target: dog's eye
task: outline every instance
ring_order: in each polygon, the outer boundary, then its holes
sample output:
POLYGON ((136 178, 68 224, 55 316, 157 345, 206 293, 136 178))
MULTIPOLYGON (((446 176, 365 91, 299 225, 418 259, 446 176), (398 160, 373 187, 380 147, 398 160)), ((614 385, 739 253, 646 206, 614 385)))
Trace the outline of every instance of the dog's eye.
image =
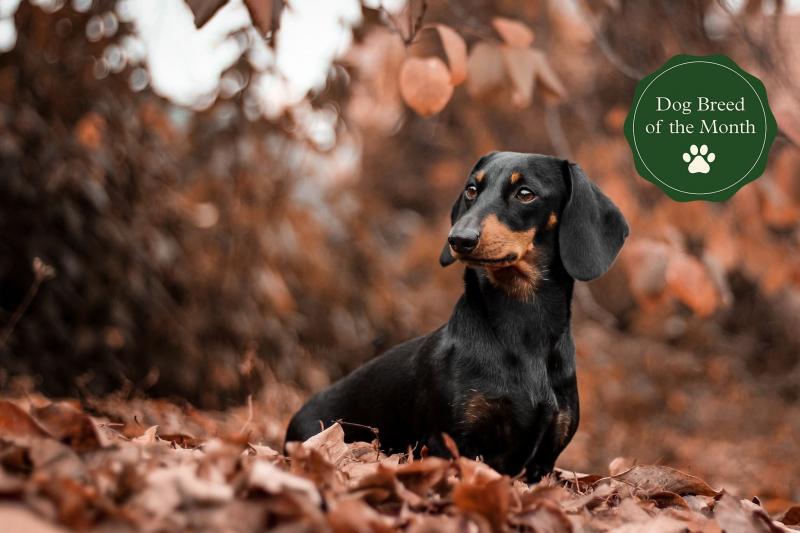
POLYGON ((533 201, 537 196, 529 189, 523 187, 517 191, 515 197, 523 203, 529 203, 533 201))
POLYGON ((465 189, 464 194, 467 200, 471 201, 475 199, 477 197, 478 193, 477 189, 474 185, 470 185, 465 189))

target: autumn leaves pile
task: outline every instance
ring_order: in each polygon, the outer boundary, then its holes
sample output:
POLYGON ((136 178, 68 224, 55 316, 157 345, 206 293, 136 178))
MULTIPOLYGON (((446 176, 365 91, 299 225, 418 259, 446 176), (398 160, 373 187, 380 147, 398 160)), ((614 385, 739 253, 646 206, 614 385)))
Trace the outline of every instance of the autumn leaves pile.
MULTIPOLYGON (((255 443, 256 438, 245 430, 226 433, 222 425, 213 428, 210 417, 201 422, 214 437, 161 433, 159 427, 109 421, 105 416, 88 416, 74 403, 43 403, 39 400, 0 401, 0 514, 16 527, 31 531, 50 531, 59 526, 82 529, 119 526, 136 530, 223 529, 230 531, 258 531, 283 525, 299 531, 494 531, 517 530, 554 531, 607 530, 620 526, 639 531, 789 531, 787 525, 799 523, 800 507, 791 508, 778 523, 757 504, 714 489, 696 477, 663 466, 638 466, 622 458, 612 462, 608 477, 559 470, 534 487, 500 474, 481 462, 459 456, 452 442, 453 461, 432 457, 414 459, 405 454, 384 455, 374 443, 344 443, 342 426, 335 425, 304 443, 289 444, 287 457, 267 446, 255 443)), ((194 412, 185 416, 199 421, 204 415, 194 412)))

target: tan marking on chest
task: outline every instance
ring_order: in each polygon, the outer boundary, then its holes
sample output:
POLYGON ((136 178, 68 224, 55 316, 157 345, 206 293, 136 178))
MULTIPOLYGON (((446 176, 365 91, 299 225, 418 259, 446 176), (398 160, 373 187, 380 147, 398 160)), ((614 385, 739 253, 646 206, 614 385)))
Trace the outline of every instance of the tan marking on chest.
POLYGON ((493 420, 498 421, 506 414, 507 407, 507 402, 500 400, 493 400, 486 398, 482 393, 476 392, 470 396, 465 405, 462 419, 464 423, 470 426, 474 426, 480 424, 484 424, 493 420))

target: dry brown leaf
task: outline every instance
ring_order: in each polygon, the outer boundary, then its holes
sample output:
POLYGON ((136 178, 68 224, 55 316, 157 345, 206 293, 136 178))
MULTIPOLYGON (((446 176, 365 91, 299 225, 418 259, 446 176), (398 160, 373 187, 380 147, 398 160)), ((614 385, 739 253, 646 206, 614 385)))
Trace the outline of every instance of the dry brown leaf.
POLYGON ((103 446, 101 438, 93 420, 67 402, 56 402, 34 410, 34 415, 37 420, 46 430, 53 437, 69 445, 78 453, 93 451, 103 446))
POLYGON ((501 477, 484 484, 479 484, 463 481, 455 486, 453 493, 453 503, 461 510, 468 513, 475 513, 484 517, 489 521, 495 530, 501 529, 506 522, 511 500, 511 486, 508 477, 501 477))
POLYGON ((4 531, 13 532, 48 533, 62 533, 66 530, 49 523, 39 513, 35 513, 29 508, 19 504, 11 503, 3 503, 0 507, 0 514, 4 531))
POLYGON ((672 492, 681 495, 698 495, 713 496, 719 493, 701 479, 669 467, 653 465, 637 465, 624 472, 612 477, 612 479, 628 484, 638 492, 648 495, 666 491, 672 492))
POLYGON ((14 403, 4 400, 0 400, 0 435, 8 439, 46 437, 50 436, 45 429, 40 426, 31 416, 14 403))
POLYGON ((559 533, 569 533, 573 531, 572 525, 569 519, 557 504, 551 501, 544 500, 526 509, 526 511, 516 516, 512 519, 512 523, 519 526, 527 527, 536 532, 559 533))
POLYGON ((320 505, 322 501, 316 486, 312 481, 284 471, 268 462, 261 460, 257 460, 252 467, 248 479, 248 487, 260 489, 269 494, 279 494, 285 491, 302 495, 315 505, 320 505))
POLYGON ((524 48, 530 47, 534 40, 534 32, 525 24, 521 22, 503 17, 494 17, 491 23, 506 44, 513 47, 524 48))
POLYGON ((560 78, 552 68, 546 55, 541 50, 535 50, 535 70, 534 70, 539 87, 544 91, 545 100, 550 103, 559 103, 565 100, 567 95, 566 90, 561 81, 560 78))
POLYGON ((689 505, 683 497, 671 491, 660 491, 649 495, 649 499, 655 502, 659 508, 674 507, 688 509, 690 509, 689 505))
POLYGON ((622 254, 622 262, 625 267, 629 280, 629 287, 638 304, 646 309, 659 303, 666 288, 666 272, 671 250, 667 244, 648 239, 632 239, 622 254))
POLYGON ((467 482, 477 484, 484 484, 498 479, 502 477, 499 473, 484 463, 461 457, 455 462, 461 474, 462 479, 467 482))
POLYGON ((789 508, 782 516, 783 517, 779 520, 786 525, 794 526, 796 525, 800 525, 800 505, 796 505, 789 508))
POLYGON ((145 430, 142 435, 141 435, 131 440, 134 442, 145 444, 152 444, 157 442, 158 425, 154 425, 145 430))
POLYGON ((442 436, 444 444, 447 449, 450 453, 453 458, 458 459, 460 455, 457 445, 452 437, 448 433, 443 433, 442 436))
POLYGON ((248 446, 252 451, 254 455, 258 457, 273 458, 278 458, 282 455, 279 452, 268 446, 249 443, 248 446))
POLYGON ((260 30, 264 34, 274 31, 280 16, 280 9, 284 2, 276 2, 273 0, 243 0, 247 8, 254 26, 260 30), (273 12, 274 6, 279 6, 277 12, 273 12))
POLYGON ((471 50, 468 61, 468 68, 469 74, 467 82, 467 89, 471 97, 478 98, 492 94, 499 89, 505 88, 508 82, 503 56, 500 46, 484 42, 478 42, 471 50))
POLYGON ((195 27, 200 28, 222 7, 229 1, 227 0, 186 0, 187 4, 193 12, 195 27))
POLYGON ((419 496, 425 496, 429 490, 446 479, 450 461, 436 457, 428 457, 430 458, 399 466, 396 472, 397 479, 407 488, 419 496))
POLYGON ((451 76, 451 82, 454 87, 464 82, 467 78, 467 59, 468 57, 466 44, 461 36, 450 27, 443 24, 436 24, 435 27, 439 34, 446 57, 451 76))
POLYGON ((390 533, 396 531, 391 518, 381 515, 360 499, 346 499, 334 504, 327 515, 328 521, 333 531, 337 533, 369 532, 374 533, 390 533))
POLYGON ((770 533, 776 531, 781 531, 779 527, 773 525, 771 520, 762 509, 755 509, 745 508, 740 501, 727 493, 723 493, 714 507, 713 515, 715 520, 723 529, 727 533, 770 533))
POLYGON ((503 60, 513 87, 511 96, 513 105, 520 108, 524 108, 530 105, 532 99, 534 86, 535 72, 537 63, 536 52, 528 48, 517 48, 509 46, 503 46, 502 49, 503 60))
POLYGON ((680 252, 671 254, 665 275, 668 291, 700 317, 707 317, 716 310, 720 302, 720 296, 715 284, 713 277, 699 260, 687 254, 680 252))
POLYGON ((404 100, 415 112, 425 117, 431 116, 441 111, 447 104, 453 93, 453 84, 451 80, 451 75, 446 66, 440 59, 433 57, 424 58, 410 57, 404 61, 400 74, 400 91, 404 100))
POLYGON ((328 428, 306 440, 302 445, 305 449, 319 451, 331 464, 335 465, 348 453, 348 447, 344 440, 344 431, 339 423, 334 423, 328 428))
POLYGON ((617 457, 613 459, 609 465, 609 475, 613 477, 629 470, 636 464, 636 460, 631 458, 621 457, 617 457))

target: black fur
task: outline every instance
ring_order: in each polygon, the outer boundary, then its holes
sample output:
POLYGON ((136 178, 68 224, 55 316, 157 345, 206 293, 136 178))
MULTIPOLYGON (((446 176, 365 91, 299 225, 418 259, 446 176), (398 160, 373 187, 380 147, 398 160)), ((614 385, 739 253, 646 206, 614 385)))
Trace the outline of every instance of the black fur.
MULTIPOLYGON (((557 458, 577 429, 579 415, 573 340, 570 331, 570 308, 574 279, 587 280, 601 276, 611 265, 629 231, 620 210, 573 164, 548 156, 503 152, 484 155, 471 171, 467 184, 478 186, 478 197, 470 202, 461 193, 452 208, 453 232, 466 226, 477 227, 490 213, 516 233, 536 228, 533 240, 536 267, 541 275, 531 297, 515 297, 497 286, 484 268, 469 263, 464 273, 465 289, 447 323, 430 334, 396 346, 314 397, 292 418, 285 441, 305 440, 337 420, 377 428, 383 449, 397 451, 426 446, 432 455, 449 456, 441 434, 449 433, 464 456, 480 457, 500 472, 514 476, 524 470, 530 483, 551 471, 557 458), (524 186, 536 193, 536 200, 527 205, 515 200, 516 191, 524 186), (508 179, 513 171, 522 176, 513 184, 508 179), (475 181, 479 171, 483 171, 483 181, 475 181)), ((372 439, 374 434, 360 426, 344 424, 347 441, 372 439)), ((446 244, 439 259, 444 267, 457 259, 446 244)))

